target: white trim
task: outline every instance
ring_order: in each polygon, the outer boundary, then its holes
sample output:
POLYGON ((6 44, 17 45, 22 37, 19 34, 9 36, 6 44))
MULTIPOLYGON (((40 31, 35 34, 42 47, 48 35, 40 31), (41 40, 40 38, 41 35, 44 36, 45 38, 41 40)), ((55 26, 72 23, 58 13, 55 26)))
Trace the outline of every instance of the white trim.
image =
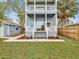
MULTIPOLYGON (((55 14, 56 20, 56 33, 57 33, 57 29, 58 25, 57 27, 58 22, 57 17, 57 4, 58 0, 56 0, 56 4, 55 2, 56 6, 56 16, 55 14)), ((57 34, 55 35, 57 36, 57 34)))
POLYGON ((9 33, 9 25, 6 26, 8 26, 7 30, 8 28, 8 36, 10 36, 9 33))
POLYGON ((2 29, 3 33, 2 33, 1 37, 4 37, 4 24, 0 24, 2 25, 2 29))
POLYGON ((4 23, 3 25, 2 23, 0 28, 2 29, 2 33, 1 33, 0 37, 4 37, 4 23))
MULTIPOLYGON (((34 13, 34 24, 33 35, 33 40, 34 38, 35 30, 36 18, 36 13, 34 13)), ((36 0, 34 0, 34 11, 36 11, 36 0)))
POLYGON ((35 0, 34 1, 33 5, 34 7, 34 12, 35 10, 35 0))
POLYGON ((33 38, 34 40, 34 36, 35 28, 35 24, 36 14, 34 12, 34 22, 33 33, 33 38))
POLYGON ((45 0, 45 13, 46 11, 45 16, 45 24, 46 34, 48 40, 48 35, 47 24, 47 0, 45 0))

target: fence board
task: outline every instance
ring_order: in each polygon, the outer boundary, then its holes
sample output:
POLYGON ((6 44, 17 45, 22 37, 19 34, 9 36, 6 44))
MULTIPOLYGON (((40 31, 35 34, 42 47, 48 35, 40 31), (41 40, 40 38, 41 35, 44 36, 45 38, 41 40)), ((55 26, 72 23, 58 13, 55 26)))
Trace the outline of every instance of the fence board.
POLYGON ((73 38, 77 40, 79 40, 79 26, 72 26, 74 27, 69 26, 67 27, 58 28, 58 33, 68 37, 73 38))

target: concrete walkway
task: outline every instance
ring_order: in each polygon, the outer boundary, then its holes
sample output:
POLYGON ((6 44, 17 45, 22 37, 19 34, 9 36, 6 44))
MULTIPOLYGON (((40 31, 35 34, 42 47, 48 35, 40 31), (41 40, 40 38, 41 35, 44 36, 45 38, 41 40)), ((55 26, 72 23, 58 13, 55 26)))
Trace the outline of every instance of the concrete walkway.
POLYGON ((23 39, 17 40, 19 39, 14 39, 12 40, 11 38, 10 40, 6 40, 3 42, 66 42, 64 40, 60 39, 49 39, 51 40, 47 39, 29 39, 25 40, 27 39, 23 39))
POLYGON ((12 37, 0 37, 1 38, 3 39, 14 40, 23 36, 25 35, 23 34, 20 35, 12 37))
POLYGON ((11 37, 7 40, 15 40, 25 35, 23 34, 13 37, 11 37))
POLYGON ((60 39, 17 39, 19 38, 25 35, 23 34, 21 34, 21 35, 13 37, 5 37, 9 39, 4 41, 5 42, 66 42, 64 40, 60 39))

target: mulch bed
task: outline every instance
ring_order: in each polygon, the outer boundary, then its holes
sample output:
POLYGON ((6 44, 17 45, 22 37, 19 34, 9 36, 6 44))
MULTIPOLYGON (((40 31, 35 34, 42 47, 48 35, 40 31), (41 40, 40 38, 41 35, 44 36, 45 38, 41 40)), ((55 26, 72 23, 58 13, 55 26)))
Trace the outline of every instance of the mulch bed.
POLYGON ((48 39, 60 39, 57 37, 55 37, 51 36, 53 37, 48 37, 48 39))

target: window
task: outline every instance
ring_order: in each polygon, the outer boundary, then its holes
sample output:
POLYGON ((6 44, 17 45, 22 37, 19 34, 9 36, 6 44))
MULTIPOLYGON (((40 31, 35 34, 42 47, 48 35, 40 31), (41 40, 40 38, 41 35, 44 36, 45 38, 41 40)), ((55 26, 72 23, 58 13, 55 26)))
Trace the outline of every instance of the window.
POLYGON ((15 29, 18 30, 18 27, 15 29))

